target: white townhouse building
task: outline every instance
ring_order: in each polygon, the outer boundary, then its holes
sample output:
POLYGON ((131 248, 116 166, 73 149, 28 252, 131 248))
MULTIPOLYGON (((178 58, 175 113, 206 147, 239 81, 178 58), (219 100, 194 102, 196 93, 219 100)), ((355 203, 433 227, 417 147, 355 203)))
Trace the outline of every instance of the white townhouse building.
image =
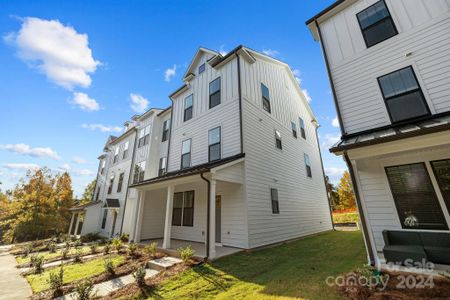
POLYGON ((136 142, 129 144, 133 158, 123 163, 134 167, 130 176, 128 167, 122 166, 122 159, 114 166, 115 149, 134 136, 124 137, 128 131, 109 143, 106 158, 108 169, 106 179, 98 180, 101 205, 96 204, 89 207, 97 207, 99 226, 104 224, 105 229, 93 230, 108 236, 126 232, 134 242, 157 241, 166 249, 176 248, 179 243, 201 245, 197 254, 211 259, 238 249, 248 249, 276 243, 332 229, 332 225, 317 134, 318 124, 305 97, 287 64, 240 45, 225 56, 201 47, 195 55, 183 78, 184 84, 170 96, 173 105, 165 110, 151 110, 140 116, 133 117, 136 142), (129 180, 128 193, 116 193, 116 179, 122 171, 129 180), (100 190, 108 188, 112 182, 113 192, 109 195, 100 190), (141 147, 140 140, 148 135, 149 142, 141 147), (123 224, 118 226, 123 214, 123 224))
POLYGON ((403 262, 408 258, 418 261, 424 259, 437 264, 450 265, 450 29, 450 0, 410 0, 406 1, 388 0, 340 0, 306 22, 315 40, 320 42, 325 59, 341 130, 341 140, 329 150, 335 154, 343 156, 349 168, 363 226, 368 257, 371 263, 379 266, 386 262, 403 262))

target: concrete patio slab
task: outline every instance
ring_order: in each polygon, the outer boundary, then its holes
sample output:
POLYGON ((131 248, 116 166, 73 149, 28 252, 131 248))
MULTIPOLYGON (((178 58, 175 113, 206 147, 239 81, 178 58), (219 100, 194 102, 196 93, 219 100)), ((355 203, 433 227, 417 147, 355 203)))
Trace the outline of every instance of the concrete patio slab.
POLYGON ((168 256, 170 257, 164 257, 156 259, 151 260, 148 262, 148 266, 152 268, 160 270, 169 268, 170 267, 174 265, 182 262, 182 260, 178 258, 172 257, 168 256))

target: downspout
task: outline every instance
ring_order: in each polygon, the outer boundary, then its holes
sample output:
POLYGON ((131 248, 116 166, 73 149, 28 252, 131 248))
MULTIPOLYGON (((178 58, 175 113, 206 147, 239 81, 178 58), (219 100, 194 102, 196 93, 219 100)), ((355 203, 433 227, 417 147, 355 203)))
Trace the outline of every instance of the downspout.
POLYGON ((366 248, 369 255, 370 265, 374 266, 375 262, 373 250, 365 217, 360 196, 355 174, 354 171, 353 166, 348 156, 347 151, 343 151, 343 156, 346 162, 351 177, 352 185, 355 197, 362 226, 364 238, 366 244, 366 248))
POLYGON ((203 180, 207 182, 207 217, 206 236, 206 254, 205 261, 209 256, 209 249, 210 243, 209 239, 210 235, 210 192, 211 187, 210 186, 210 182, 203 174, 205 173, 201 173, 200 176, 203 180))
POLYGON ((329 78, 330 83, 334 102, 336 111, 340 126, 341 135, 344 136, 347 134, 344 132, 344 128, 340 110, 337 100, 337 96, 336 91, 334 85, 333 79, 331 74, 331 70, 328 59, 325 46, 323 42, 321 31, 320 27, 317 21, 317 19, 314 19, 315 26, 317 27, 320 43, 324 58, 328 76, 329 78))
POLYGON ((168 142, 166 164, 166 172, 168 172, 169 160, 170 148, 170 144, 172 135, 173 117, 173 113, 174 103, 173 99, 169 97, 172 103, 170 113, 171 114, 170 119, 169 139, 168 142))
POLYGON ((136 128, 132 129, 136 131, 135 136, 135 140, 133 146, 132 158, 131 163, 128 180, 128 182, 125 199, 124 204, 123 212, 122 216, 121 225, 119 233, 119 235, 122 235, 123 231, 123 227, 125 216, 126 207, 128 198, 129 191, 129 187, 131 183, 132 174, 134 170, 135 154, 136 147, 138 136, 136 128))
POLYGON ((240 149, 241 155, 244 151, 243 150, 243 135, 242 108, 242 103, 241 84, 241 77, 240 62, 240 58, 237 52, 236 53, 237 63, 238 83, 238 90, 239 104, 239 108, 240 128, 240 149))

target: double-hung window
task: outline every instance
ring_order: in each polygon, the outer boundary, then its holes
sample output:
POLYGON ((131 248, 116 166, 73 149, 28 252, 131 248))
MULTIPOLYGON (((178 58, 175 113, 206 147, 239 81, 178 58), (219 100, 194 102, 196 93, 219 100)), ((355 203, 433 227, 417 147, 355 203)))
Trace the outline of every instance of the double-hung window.
POLYGON ((108 194, 111 194, 112 192, 114 180, 114 176, 113 174, 110 178, 110 180, 108 190, 108 194))
POLYGON ((430 178, 424 163, 414 163, 412 164, 386 167, 385 169, 390 187, 402 228, 407 229, 420 229, 443 230, 447 230, 448 227, 430 178))
POLYGON ((164 175, 162 174, 166 173, 166 163, 167 165, 166 157, 161 157, 159 163, 159 165, 158 176, 164 175))
POLYGON ((450 215, 450 159, 443 159, 445 160, 433 161, 432 160, 431 164, 436 180, 437 181, 443 198, 446 206, 449 213, 450 215))
POLYGON ((300 128, 300 132, 303 139, 306 139, 306 136, 305 125, 304 121, 300 116, 299 120, 300 128))
POLYGON ((279 214, 279 207, 278 194, 278 190, 274 188, 272 188, 270 189, 271 193, 271 199, 272 213, 275 214, 279 214))
POLYGON ((311 165, 310 159, 308 154, 304 153, 304 159, 306 171, 307 178, 308 177, 312 178, 312 174, 311 165))
POLYGON ((169 135, 170 123, 170 119, 164 120, 163 125, 162 140, 160 141, 165 142, 167 139, 168 141, 169 135))
POLYGON ((188 121, 188 120, 192 119, 193 111, 193 94, 191 94, 184 99, 184 122, 188 121))
POLYGON ((121 192, 124 178, 124 175, 126 174, 122 173, 119 176, 118 184, 117 188, 117 192, 119 193, 121 192))
POLYGON ((221 81, 220 77, 219 77, 209 83, 209 107, 210 109, 220 104, 221 102, 221 81))
POLYGON ((150 125, 148 125, 140 131, 140 134, 138 143, 138 147, 144 146, 144 145, 148 144, 149 140, 150 130, 150 125))
POLYGON ((391 119, 393 123, 425 116, 429 114, 429 110, 424 97, 413 70, 411 66, 407 67, 377 78, 391 119))
POLYGON ((105 170, 106 162, 106 160, 102 160, 101 164, 101 168, 100 172, 103 176, 105 170))
POLYGON ((282 149, 282 145, 281 134, 278 130, 275 130, 275 142, 276 148, 281 149, 282 149))
POLYGON ((357 14, 357 17, 366 45, 368 48, 389 38, 396 35, 398 33, 394 23, 384 0, 379 1, 357 14))
POLYGON ((172 225, 177 226, 188 226, 193 227, 194 201, 194 191, 186 191, 184 192, 180 192, 174 193, 173 204, 172 225))
POLYGON ((263 109, 265 110, 270 113, 271 113, 271 106, 270 99, 269 90, 262 82, 261 84, 262 101, 263 109))
POLYGON ((210 162, 212 161, 219 160, 221 157, 221 127, 217 127, 208 131, 208 140, 209 144, 208 149, 208 158, 210 162))
POLYGON ((113 163, 116 163, 118 161, 119 155, 119 147, 118 145, 115 149, 113 161, 113 163))
POLYGON ((103 229, 105 229, 107 217, 108 210, 106 209, 104 209, 103 214, 102 222, 101 227, 103 229))
POLYGON ((145 173, 146 161, 142 161, 142 162, 135 164, 134 172, 133 177, 133 183, 137 183, 142 181, 144 178, 145 173))
POLYGON ((126 159, 128 157, 129 147, 129 141, 127 141, 124 145, 123 154, 122 159, 126 159))
POLYGON ((291 125, 293 137, 297 138, 297 127, 295 122, 291 122, 291 125))
POLYGON ((187 139, 182 142, 182 146, 181 165, 181 169, 189 168, 191 165, 191 139, 187 139))

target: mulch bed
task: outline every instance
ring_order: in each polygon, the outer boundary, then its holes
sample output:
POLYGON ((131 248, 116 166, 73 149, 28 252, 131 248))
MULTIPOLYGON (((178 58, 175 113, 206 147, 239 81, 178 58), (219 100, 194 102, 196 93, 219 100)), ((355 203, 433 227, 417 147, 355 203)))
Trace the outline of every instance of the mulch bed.
MULTIPOLYGON (((401 272, 383 272, 383 274, 389 276, 385 290, 380 287, 371 288, 357 284, 351 284, 351 281, 345 285, 338 288, 341 294, 353 300, 386 300, 390 299, 401 300, 433 300, 450 299, 450 280, 442 276, 433 276, 432 281, 433 286, 430 286, 430 281, 427 282, 428 275, 417 274, 401 272), (405 283, 405 278, 407 278, 405 283)), ((354 278, 355 273, 347 274, 346 279, 354 278)))

